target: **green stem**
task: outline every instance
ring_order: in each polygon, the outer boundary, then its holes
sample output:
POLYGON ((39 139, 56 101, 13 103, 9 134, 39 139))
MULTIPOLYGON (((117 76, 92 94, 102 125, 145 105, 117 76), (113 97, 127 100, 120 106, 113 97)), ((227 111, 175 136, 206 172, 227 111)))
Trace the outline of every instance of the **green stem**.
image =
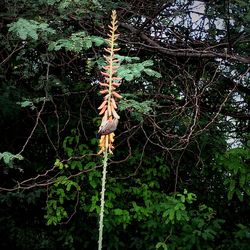
POLYGON ((103 231, 103 222, 104 214, 105 196, 105 188, 106 182, 107 166, 108 156, 107 147, 104 153, 103 164, 102 185, 101 194, 101 199, 99 223, 99 235, 98 246, 98 250, 102 250, 103 231))

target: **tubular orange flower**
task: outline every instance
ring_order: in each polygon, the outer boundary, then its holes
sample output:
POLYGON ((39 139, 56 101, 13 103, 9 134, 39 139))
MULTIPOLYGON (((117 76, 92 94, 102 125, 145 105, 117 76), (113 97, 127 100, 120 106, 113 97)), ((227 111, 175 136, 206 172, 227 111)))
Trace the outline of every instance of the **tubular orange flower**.
POLYGON ((112 151, 114 148, 113 144, 115 135, 114 132, 118 123, 119 116, 116 111, 117 107, 117 101, 123 97, 115 91, 120 84, 121 78, 116 76, 119 60, 115 57, 115 53, 121 49, 116 47, 117 46, 116 41, 119 35, 115 33, 117 29, 116 11, 112 11, 111 21, 111 25, 107 26, 109 27, 108 39, 106 39, 108 44, 108 48, 103 49, 109 54, 104 56, 106 63, 101 72, 105 80, 99 83, 102 88, 99 92, 104 95, 102 104, 97 108, 101 111, 98 113, 103 116, 101 124, 99 128, 99 133, 101 136, 99 143, 100 150, 99 150, 98 154, 106 153, 108 152, 112 154, 112 151))

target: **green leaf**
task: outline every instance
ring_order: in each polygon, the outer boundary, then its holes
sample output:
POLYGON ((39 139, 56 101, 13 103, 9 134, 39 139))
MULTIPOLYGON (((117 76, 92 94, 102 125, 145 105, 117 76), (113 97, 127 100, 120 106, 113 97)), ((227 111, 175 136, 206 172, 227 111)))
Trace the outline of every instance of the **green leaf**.
POLYGON ((9 32, 13 33, 14 34, 23 40, 26 40, 30 38, 33 40, 38 40, 38 38, 39 34, 46 35, 55 33, 55 30, 51 29, 47 23, 40 23, 36 21, 32 20, 22 19, 24 18, 19 18, 18 21, 12 23, 8 25, 9 27, 9 32))
POLYGON ((176 218, 179 222, 181 220, 182 216, 181 212, 179 210, 177 211, 176 212, 176 218))
POLYGON ((94 42, 97 47, 98 45, 98 47, 104 44, 105 42, 105 41, 102 37, 92 36, 91 35, 92 42, 94 42))
POLYGON ((18 154, 15 154, 15 155, 9 152, 2 152, 4 153, 0 153, 0 160, 3 159, 4 163, 9 166, 12 167, 12 162, 13 164, 14 159, 22 160, 24 159, 22 155, 18 154))
POLYGON ((115 57, 118 59, 119 59, 120 63, 127 62, 127 63, 131 63, 135 61, 140 61, 140 59, 141 58, 137 57, 123 56, 118 54, 117 53, 115 57))
POLYGON ((160 73, 154 70, 150 69, 144 69, 144 72, 148 75, 153 77, 160 78, 162 77, 160 73))
POLYGON ((246 180, 246 175, 245 174, 241 174, 240 176, 239 183, 242 188, 244 187, 246 180))
MULTIPOLYGON (((131 63, 123 64, 119 67, 117 72, 118 76, 126 80, 127 81, 131 81, 137 78, 141 77, 142 73, 145 73, 150 76, 155 77, 161 77, 160 73, 157 72, 147 67, 153 66, 153 61, 151 60, 147 60, 140 63, 131 63)), ((125 60, 121 60, 120 62, 127 61, 131 62, 135 60, 132 57, 131 60, 121 58, 125 60)), ((118 56, 116 57, 120 58, 122 57, 118 56)))
POLYGON ((243 197, 244 197, 242 192, 238 189, 236 189, 235 192, 238 198, 241 202, 243 201, 243 197))
POLYGON ((23 108, 28 107, 32 107, 30 108, 35 109, 35 107, 33 103, 33 102, 26 100, 27 101, 17 102, 17 104, 18 104, 23 108))
POLYGON ((230 182, 229 189, 230 191, 234 191, 236 182, 234 181, 236 180, 231 180, 230 182))
POLYGON ((175 214, 175 210, 174 209, 170 209, 169 212, 169 220, 173 222, 174 220, 175 214))
POLYGON ((155 63, 151 60, 145 60, 147 61, 143 61, 142 64, 145 68, 146 67, 153 66, 154 64, 155 63))
POLYGON ((122 215, 123 214, 123 210, 119 209, 114 209, 114 214, 117 215, 122 215))
POLYGON ((234 192, 235 191, 230 190, 227 195, 228 200, 232 200, 232 199, 234 192))
POLYGON ((79 53, 80 52, 83 50, 87 50, 91 48, 93 46, 93 42, 96 46, 100 46, 105 43, 103 42, 105 41, 103 38, 95 36, 90 36, 85 32, 76 32, 78 33, 73 33, 69 38, 65 39, 60 39, 54 42, 51 42, 48 47, 48 50, 51 51, 53 50, 56 51, 63 49, 63 48, 68 51, 71 51, 79 53))
POLYGON ((156 244, 156 249, 164 248, 162 249, 167 250, 168 250, 168 245, 167 247, 166 243, 162 242, 160 242, 156 244))

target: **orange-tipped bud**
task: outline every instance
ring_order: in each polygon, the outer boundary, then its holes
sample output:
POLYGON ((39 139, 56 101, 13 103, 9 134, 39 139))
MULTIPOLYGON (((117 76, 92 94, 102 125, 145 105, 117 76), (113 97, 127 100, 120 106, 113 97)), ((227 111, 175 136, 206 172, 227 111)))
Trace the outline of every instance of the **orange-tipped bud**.
POLYGON ((109 91, 110 90, 107 89, 99 91, 99 93, 104 94, 108 93, 109 91))
POLYGON ((105 72, 102 72, 101 70, 101 74, 105 76, 109 77, 109 74, 105 72))
POLYGON ((109 48, 104 48, 105 51, 110 53, 111 51, 111 49, 109 48))
POLYGON ((119 77, 114 77, 111 79, 116 80, 118 80, 119 81, 123 79, 119 77))
POLYGON ((106 111, 107 107, 107 105, 105 105, 99 113, 99 115, 101 115, 106 111))
POLYGON ((100 86, 107 87, 109 87, 109 85, 110 84, 106 83, 99 82, 100 86))
POLYGON ((112 82, 112 86, 115 87, 119 87, 121 83, 112 82))
POLYGON ((116 92, 114 90, 112 93, 114 97, 119 98, 117 99, 122 99, 122 96, 116 92))
POLYGON ((111 98, 111 102, 114 108, 117 109, 117 106, 115 101, 114 98, 111 98))
POLYGON ((102 109, 107 103, 107 100, 104 100, 100 106, 99 105, 98 109, 102 109))

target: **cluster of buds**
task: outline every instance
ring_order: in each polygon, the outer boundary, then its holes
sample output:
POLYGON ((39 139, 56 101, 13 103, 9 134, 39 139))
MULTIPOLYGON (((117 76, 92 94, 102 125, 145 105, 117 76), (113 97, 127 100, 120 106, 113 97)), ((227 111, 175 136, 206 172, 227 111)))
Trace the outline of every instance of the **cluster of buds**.
POLYGON ((100 73, 104 76, 104 81, 99 83, 102 89, 100 92, 103 96, 104 95, 102 104, 97 108, 100 110, 99 114, 103 115, 101 124, 98 132, 101 136, 99 144, 100 150, 97 154, 100 154, 104 152, 108 152, 112 154, 114 138, 115 135, 114 132, 116 129, 118 124, 119 116, 117 113, 117 101, 123 97, 116 92, 116 88, 120 85, 121 78, 117 77, 116 76, 119 60, 115 57, 115 53, 120 49, 117 46, 116 41, 118 37, 116 33, 117 28, 116 11, 112 11, 111 21, 111 25, 109 25, 110 32, 106 40, 108 44, 108 48, 104 48, 108 55, 104 57, 107 65, 103 67, 104 70, 100 73))

